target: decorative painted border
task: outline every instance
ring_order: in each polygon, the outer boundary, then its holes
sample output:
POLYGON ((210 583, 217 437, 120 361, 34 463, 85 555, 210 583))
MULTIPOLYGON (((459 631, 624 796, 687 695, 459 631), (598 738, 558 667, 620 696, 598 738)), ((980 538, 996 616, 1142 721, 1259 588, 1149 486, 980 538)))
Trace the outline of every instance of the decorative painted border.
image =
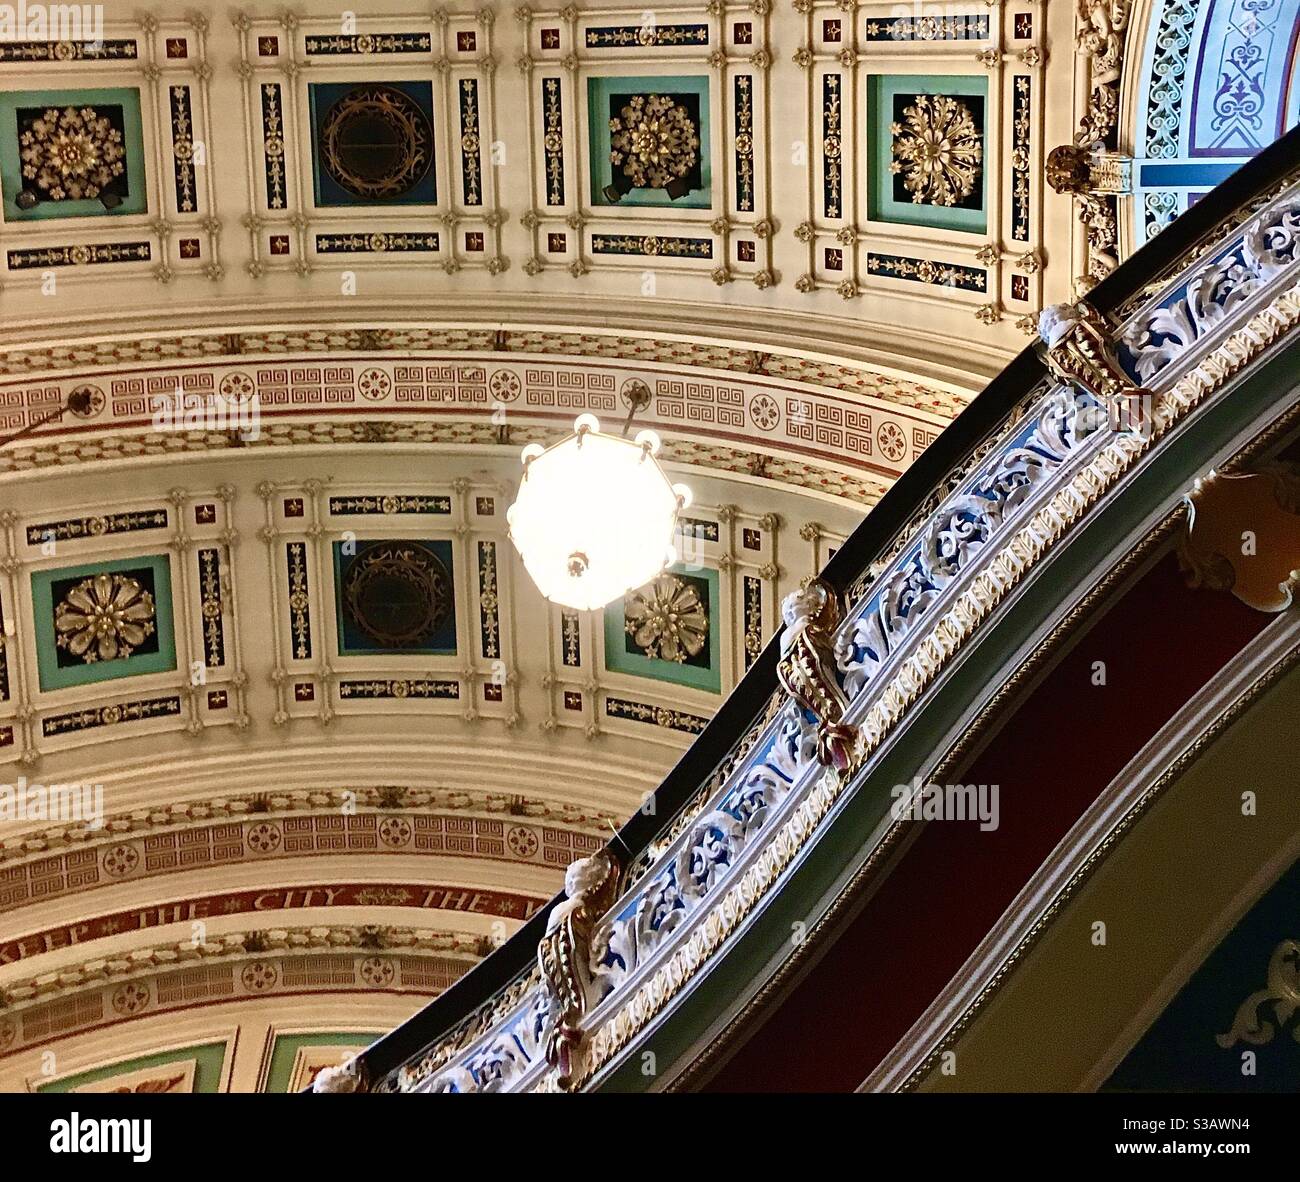
POLYGON ((287 177, 285 163, 285 126, 282 101, 282 86, 278 83, 264 83, 260 85, 265 195, 268 210, 284 210, 287 205, 287 177))
POLYGON ((64 713, 49 715, 41 719, 41 734, 47 738, 82 732, 88 730, 165 717, 181 716, 181 699, 175 695, 174 694, 86 708, 64 713))
POLYGON ((842 75, 835 73, 826 73, 822 80, 822 108, 821 112, 823 176, 822 194, 823 215, 830 220, 842 218, 842 107, 841 103, 842 85, 842 75))
POLYGON ((652 22, 639 25, 628 25, 589 27, 585 30, 584 43, 587 49, 618 49, 633 48, 642 49, 663 46, 705 46, 709 44, 709 25, 701 23, 659 25, 652 22))
POLYGON ((565 172, 562 80, 557 77, 542 77, 540 84, 544 123, 543 144, 547 207, 556 207, 565 205, 565 172))
POLYGON ((387 32, 352 35, 306 35, 304 39, 304 52, 309 56, 327 57, 359 55, 363 56, 428 53, 432 51, 432 39, 430 34, 419 32, 387 32))
POLYGON ((497 547, 495 542, 481 539, 477 545, 480 624, 480 640, 481 654, 484 659, 498 659, 501 655, 498 589, 497 584, 497 547))
POLYGON ((735 189, 736 209, 740 212, 753 212, 755 207, 754 113, 753 100, 753 75, 736 74, 733 84, 733 142, 736 178, 735 189))
POLYGON ((872 252, 867 253, 867 270, 871 274, 930 285, 950 287, 968 291, 985 292, 988 286, 988 272, 984 269, 957 264, 939 263, 929 260, 872 252))
POLYGON ((11 250, 7 252, 8 270, 15 271, 59 267, 73 267, 134 262, 149 262, 152 257, 152 247, 148 241, 116 243, 93 243, 11 250))
MULTIPOLYGON (((674 365, 673 375, 685 378, 699 367, 739 375, 764 375, 790 384, 873 398, 909 409, 953 418, 964 406, 970 395, 872 370, 779 351, 760 352, 727 344, 666 340, 661 337, 549 331, 545 329, 507 332, 503 338, 489 328, 448 330, 411 327, 377 328, 369 324, 339 324, 331 334, 320 334, 318 325, 307 322, 273 330, 243 329, 78 341, 75 352, 64 344, 0 349, 0 377, 15 379, 24 374, 64 374, 71 370, 97 382, 94 368, 156 367, 160 363, 212 362, 217 357, 239 366, 281 364, 295 353, 321 365, 331 354, 343 355, 414 352, 448 354, 447 360, 461 360, 460 354, 499 353, 503 345, 521 365, 549 363, 549 356, 561 354, 601 361, 616 361, 634 355, 640 364, 674 365)), ((163 375, 174 384, 148 393, 173 391, 175 378, 163 375)), ((368 358, 370 365, 384 361, 383 356, 368 358)))
POLYGON ((395 494, 388 495, 378 494, 359 496, 331 496, 328 501, 328 509, 331 516, 449 515, 452 510, 451 497, 442 495, 395 494))
POLYGON ((0 63, 18 62, 22 63, 115 60, 135 60, 138 56, 137 42, 133 39, 107 39, 97 43, 81 41, 12 41, 0 42, 0 63))
POLYGON ((190 87, 181 85, 172 85, 168 90, 172 145, 173 178, 176 208, 180 214, 198 212, 198 200, 194 159, 195 148, 193 136, 194 131, 191 105, 190 87))
MULTIPOLYGON (((5 622, 3 600, 0 596, 0 702, 7 702, 10 698, 8 659, 7 647, 8 639, 4 626, 5 622)), ((9 735, 12 737, 12 730, 9 735)))
POLYGON ((686 516, 678 518, 678 528, 685 535, 715 544, 719 542, 719 522, 686 516))
MULTIPOLYGON (((111 837, 52 855, 5 862, 0 870, 0 913, 104 887, 204 867, 227 867, 246 862, 347 853, 371 857, 384 854, 441 856, 535 865, 563 870, 575 859, 602 849, 609 830, 583 831, 539 823, 533 816, 472 816, 465 811, 341 812, 327 811, 262 814, 180 826, 151 826, 130 834, 112 833, 111 837)), ((101 924, 98 935, 114 934, 101 924)))
POLYGON ((1023 242, 1030 242, 1031 226, 1031 137, 1032 79, 1027 75, 1016 75, 1013 84, 1012 120, 1011 191, 1012 237, 1023 242))
POLYGON ((625 255, 636 256, 709 259, 713 257, 713 240, 680 236, 609 234, 592 234, 591 243, 592 253, 596 255, 625 255))
POLYGON ((318 254, 436 253, 441 246, 438 232, 375 232, 369 233, 315 234, 315 247, 318 254))
POLYGON ((133 532, 167 528, 169 523, 168 512, 165 506, 153 509, 132 511, 67 519, 55 522, 44 522, 28 525, 25 531, 27 545, 32 546, 53 542, 95 538, 133 532))
POLYGON ((310 660, 312 655, 310 596, 306 542, 287 542, 285 548, 288 583, 288 606, 290 630, 293 640, 293 660, 310 660))
POLYGON ((448 987, 490 951, 491 944, 475 933, 398 927, 380 928, 383 947, 375 949, 376 928, 361 926, 288 927, 269 944, 265 930, 227 933, 197 946, 190 940, 135 950, 129 955, 101 957, 70 968, 54 982, 42 977, 19 981, 5 988, 12 1005, 0 1019, 0 1054, 139 1017, 185 1008, 277 993, 390 991, 433 995, 448 987))
MULTIPOLYGON (((571 831, 604 834, 618 820, 612 813, 586 810, 568 803, 552 803, 543 798, 462 788, 414 788, 388 784, 380 786, 327 787, 223 796, 217 799, 177 801, 149 813, 130 812, 107 815, 103 828, 92 833, 57 826, 14 835, 0 841, 0 864, 6 867, 5 883, 13 881, 7 873, 17 863, 42 862, 31 871, 32 879, 59 879, 67 870, 84 868, 83 853, 139 837, 167 841, 165 834, 183 829, 195 830, 209 821, 215 826, 284 819, 320 812, 322 816, 343 817, 481 814, 489 818, 524 817, 523 824, 553 823, 558 834, 571 831), (54 862, 47 858, 51 851, 63 851, 54 857, 68 856, 68 861, 54 862)), ((457 830, 473 827, 473 820, 458 819, 457 830)), ((364 826, 365 822, 349 819, 346 826, 364 826)), ((217 827, 214 840, 223 840, 224 831, 217 827)))
POLYGON ((432 699, 455 700, 461 697, 460 681, 439 679, 393 679, 372 678, 368 679, 342 680, 338 683, 338 695, 341 700, 373 700, 432 699))
POLYGON ((677 710, 658 706, 622 697, 606 696, 604 706, 606 716, 646 723, 659 727, 690 734, 701 734, 708 722, 707 718, 677 710))
POLYGON ((989 35, 989 16, 968 14, 949 17, 922 16, 918 18, 900 17, 886 19, 868 18, 865 24, 863 36, 867 42, 923 42, 963 40, 986 40, 989 35))
POLYGON ((483 205, 482 180, 482 154, 478 89, 478 81, 474 78, 461 78, 458 89, 461 132, 460 149, 463 205, 471 207, 483 205))
POLYGON ((219 668, 225 664, 226 652, 224 623, 225 607, 222 585, 221 557, 219 548, 202 548, 197 551, 198 580, 205 666, 209 668, 219 668))
POLYGON ((762 650, 764 638, 764 630, 762 614, 762 589, 761 580, 755 577, 746 575, 743 579, 743 640, 745 669, 749 668, 762 650))
POLYGON ((582 663, 582 655, 580 617, 576 612, 561 611, 561 622, 562 663, 567 667, 580 667, 582 663))

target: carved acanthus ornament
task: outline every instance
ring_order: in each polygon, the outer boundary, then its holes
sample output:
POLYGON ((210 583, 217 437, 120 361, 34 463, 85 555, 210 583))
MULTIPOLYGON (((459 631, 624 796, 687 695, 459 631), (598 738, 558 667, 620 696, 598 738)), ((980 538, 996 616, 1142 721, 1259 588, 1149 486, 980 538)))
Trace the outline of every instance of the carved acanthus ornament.
POLYGON ((1257 1046, 1269 1043, 1277 1033, 1289 1027, 1300 1030, 1294 1023, 1300 1008, 1300 941, 1285 938, 1273 951, 1268 967, 1265 988, 1251 994, 1239 1007, 1230 1032, 1216 1036, 1218 1044, 1226 1049, 1241 1041, 1257 1046))
POLYGON ((549 1028, 545 1044, 545 1056, 563 1090, 582 1072, 579 1060, 585 1041, 582 1020, 596 999, 592 957, 592 937, 596 925, 617 898, 619 868, 613 856, 605 850, 570 864, 565 879, 566 900, 551 911, 546 932, 538 946, 538 965, 549 1006, 549 1028))
POLYGON ((838 595, 825 580, 816 578, 805 581, 799 590, 790 594, 783 603, 782 614, 785 627, 781 637, 781 656, 777 674, 782 685, 801 707, 811 712, 817 720, 817 756, 820 763, 838 770, 847 769, 857 731, 842 721, 850 703, 836 675, 835 634, 842 618, 842 610, 838 595))
POLYGON ((1045 170, 1047 183, 1058 193, 1070 194, 1078 201, 1080 217, 1088 231, 1087 272, 1075 281, 1084 291, 1113 270, 1118 262, 1117 195, 1128 191, 1128 160, 1116 152, 1119 82, 1131 0, 1078 0, 1076 50, 1087 62, 1088 105, 1072 144, 1059 147, 1050 152, 1045 170))
POLYGON ((341 1065, 323 1068, 313 1079, 311 1090, 315 1093, 357 1093, 367 1091, 365 1076, 360 1062, 356 1059, 351 1059, 341 1065))
POLYGON ((891 123, 892 136, 890 173, 902 174, 904 185, 914 203, 927 203, 940 206, 952 206, 970 196, 979 177, 982 158, 982 136, 970 109, 959 100, 945 95, 919 95, 904 110, 904 123, 891 123))

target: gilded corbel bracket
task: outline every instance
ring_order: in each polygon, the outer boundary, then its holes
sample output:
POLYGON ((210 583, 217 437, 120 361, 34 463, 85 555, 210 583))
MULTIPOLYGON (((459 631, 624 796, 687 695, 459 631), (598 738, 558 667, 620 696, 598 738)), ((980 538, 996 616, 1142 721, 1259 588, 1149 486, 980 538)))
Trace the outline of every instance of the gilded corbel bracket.
POLYGON ((1119 364, 1113 341, 1112 325, 1085 299, 1077 303, 1051 305, 1043 309, 1039 318, 1040 356, 1054 379, 1095 397, 1108 408, 1111 425, 1117 429, 1132 428, 1145 435, 1151 426, 1153 396, 1148 389, 1135 385, 1119 364))
POLYGON ((833 637, 844 615, 838 593, 821 578, 804 579, 799 590, 787 596, 782 607, 783 629, 778 674, 781 685, 806 710, 813 714, 817 722, 817 758, 823 765, 842 771, 848 769, 858 729, 843 722, 850 703, 837 679, 833 637))
POLYGON ((547 931, 538 946, 538 965, 544 989, 550 1001, 550 1024, 544 1054, 560 1088, 568 1091, 574 1079, 582 1077, 581 1058, 587 1039, 581 1023, 593 1002, 592 939, 596 924, 612 906, 617 896, 619 873, 618 861, 606 850, 571 863, 565 877, 566 900, 554 908, 549 917, 547 931))

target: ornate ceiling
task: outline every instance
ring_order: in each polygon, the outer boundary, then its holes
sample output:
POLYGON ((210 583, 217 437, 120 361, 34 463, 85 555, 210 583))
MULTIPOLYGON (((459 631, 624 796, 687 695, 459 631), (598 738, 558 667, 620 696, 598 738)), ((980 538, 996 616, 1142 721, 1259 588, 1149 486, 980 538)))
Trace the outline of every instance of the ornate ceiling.
POLYGON ((1071 228, 1049 212, 1040 178, 1046 146, 1070 134, 1070 105, 1044 103, 1051 78, 1072 87, 1072 53, 1047 50, 1052 23, 1068 48, 1072 13, 1000 0, 900 18, 892 6, 818 2, 677 4, 651 12, 591 4, 555 10, 459 6, 429 10, 395 3, 345 18, 326 3, 216 17, 167 11, 125 20, 108 4, 102 48, 21 41, 0 50, 0 83, 16 133, 4 141, 6 338, 12 343, 66 338, 75 325, 96 338, 220 323, 255 325, 341 322, 523 329, 546 324, 560 339, 516 341, 511 348, 575 351, 563 331, 578 327, 663 341, 665 334, 799 355, 806 361, 845 361, 886 400, 933 408, 927 394, 968 394, 1024 344, 1019 321, 1068 284, 1071 228), (92 159, 69 167, 59 145, 76 142, 92 159))
MULTIPOLYGON (((0 813, 0 1087, 285 1089, 404 1018, 502 940, 558 887, 562 870, 637 808, 777 628, 779 599, 823 562, 906 466, 1029 338, 1037 311, 1098 270, 1096 243, 1042 178, 1049 149, 1075 140, 1111 43, 1086 41, 1070 8, 1029 0, 983 0, 902 14, 892 4, 794 0, 550 9, 392 3, 355 16, 318 1, 233 14, 106 5, 102 41, 0 39, 0 431, 25 435, 0 449, 0 780, 100 788, 103 826, 0 813), (504 531, 523 443, 549 440, 583 411, 620 421, 643 385, 652 399, 637 421, 664 434, 666 464, 696 489, 672 575, 600 613, 566 615, 534 593, 504 531)), ((1121 140, 1152 88, 1125 76, 1121 140)), ((1117 253, 1138 237, 1124 204, 1117 253)))

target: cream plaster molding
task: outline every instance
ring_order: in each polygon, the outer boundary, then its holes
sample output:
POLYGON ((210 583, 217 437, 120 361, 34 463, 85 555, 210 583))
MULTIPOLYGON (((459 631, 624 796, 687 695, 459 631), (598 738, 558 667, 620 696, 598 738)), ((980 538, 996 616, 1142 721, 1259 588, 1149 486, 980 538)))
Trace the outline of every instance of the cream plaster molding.
POLYGON ((233 996, 258 1005, 286 990, 296 991, 290 977, 301 976, 312 993, 381 991, 428 997, 441 991, 481 959, 492 942, 448 930, 366 926, 271 929, 225 935, 198 945, 188 940, 136 950, 124 957, 110 955, 81 963, 56 975, 48 974, 12 984, 0 991, 0 1063, 13 1062, 58 1039, 177 1008, 230 1003, 233 996), (189 987, 178 984, 188 969, 189 987))

